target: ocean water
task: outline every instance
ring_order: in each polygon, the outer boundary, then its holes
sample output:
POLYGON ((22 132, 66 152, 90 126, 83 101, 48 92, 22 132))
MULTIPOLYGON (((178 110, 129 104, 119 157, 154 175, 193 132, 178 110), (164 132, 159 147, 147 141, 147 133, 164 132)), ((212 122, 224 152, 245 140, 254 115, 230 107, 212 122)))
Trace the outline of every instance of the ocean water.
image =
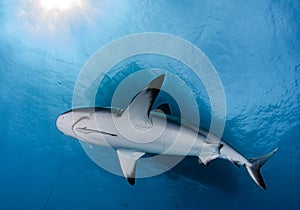
MULTIPOLYGON (((68 10, 44 8, 39 0, 23 1, 1 0, 0 5, 0 120, 0 209, 224 209, 299 209, 300 171, 300 2, 291 0, 282 1, 276 0, 261 1, 195 0, 179 1, 159 0, 155 1, 145 0, 81 0, 81 6, 76 5, 68 10), (124 178, 110 173, 96 165, 85 153, 78 141, 64 135, 57 130, 55 122, 59 114, 72 108, 73 91, 78 77, 87 60, 99 49, 112 41, 124 36, 143 32, 157 32, 169 34, 185 39, 202 50, 214 66, 224 87, 227 109, 226 123, 223 138, 247 157, 259 156, 279 147, 279 151, 262 167, 262 173, 267 185, 267 190, 260 189, 251 179, 243 167, 238 168, 226 160, 215 160, 208 167, 198 164, 197 158, 186 158, 179 164, 166 173, 156 176, 137 180, 135 186, 130 186, 124 178)), ((124 73, 113 80, 116 84, 129 74, 144 68, 161 67, 171 69, 185 81, 193 92, 199 93, 196 97, 201 118, 201 125, 207 128, 214 115, 211 111, 209 98, 202 83, 195 80, 192 73, 180 75, 184 65, 160 56, 136 56, 115 66, 111 71, 124 73)), ((100 86, 96 99, 96 104, 109 105, 112 92, 108 81, 100 86)), ((178 114, 177 104, 172 104, 173 111, 178 114)))

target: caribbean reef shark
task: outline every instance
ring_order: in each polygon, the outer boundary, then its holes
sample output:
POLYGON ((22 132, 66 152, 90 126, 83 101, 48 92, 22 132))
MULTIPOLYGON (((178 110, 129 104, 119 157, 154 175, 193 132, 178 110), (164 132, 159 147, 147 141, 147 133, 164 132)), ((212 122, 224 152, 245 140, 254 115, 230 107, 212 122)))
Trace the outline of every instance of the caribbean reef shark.
POLYGON ((124 176, 131 185, 135 184, 136 163, 144 154, 158 154, 195 156, 199 157, 199 162, 207 165, 213 160, 217 158, 226 159, 238 166, 244 166, 255 183, 265 190, 267 188, 260 172, 261 168, 264 164, 278 149, 278 148, 263 156, 250 159, 246 158, 239 152, 223 140, 204 129, 182 124, 179 119, 171 115, 168 106, 164 105, 152 111, 153 105, 159 93, 165 79, 165 75, 160 75, 154 79, 139 92, 132 100, 126 109, 93 107, 81 108, 73 109, 62 114, 57 118, 56 125, 58 129, 66 135, 87 143, 91 145, 97 145, 114 148, 118 156, 122 171, 124 176))

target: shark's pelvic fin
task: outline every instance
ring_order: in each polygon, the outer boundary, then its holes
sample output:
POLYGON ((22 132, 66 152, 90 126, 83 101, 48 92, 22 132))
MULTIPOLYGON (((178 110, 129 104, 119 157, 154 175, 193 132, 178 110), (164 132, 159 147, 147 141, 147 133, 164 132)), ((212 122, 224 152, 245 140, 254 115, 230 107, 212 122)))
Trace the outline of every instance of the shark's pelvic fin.
POLYGON ((220 153, 220 150, 223 146, 223 144, 215 143, 206 143, 204 147, 199 156, 199 163, 202 163, 206 165, 206 166, 213 160, 219 157, 220 153))
POLYGON ((121 168, 124 176, 127 180, 129 184, 134 185, 135 183, 135 178, 136 166, 137 160, 145 154, 144 152, 141 152, 123 149, 117 149, 117 153, 121 168))
POLYGON ((139 125, 140 124, 152 125, 151 121, 149 119, 149 115, 151 108, 159 93, 165 77, 164 73, 154 79, 139 92, 133 99, 129 105, 125 110, 122 115, 122 117, 129 117, 130 121, 135 124, 139 125))

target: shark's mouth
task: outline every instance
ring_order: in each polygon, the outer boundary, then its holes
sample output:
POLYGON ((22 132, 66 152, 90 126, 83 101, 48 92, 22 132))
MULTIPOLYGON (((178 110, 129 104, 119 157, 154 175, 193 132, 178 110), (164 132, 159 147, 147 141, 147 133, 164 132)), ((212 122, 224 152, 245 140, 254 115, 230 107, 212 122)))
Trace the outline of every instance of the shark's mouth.
POLYGON ((87 134, 97 133, 113 136, 117 136, 117 134, 115 134, 111 133, 98 130, 92 129, 86 128, 88 127, 84 127, 82 128, 76 128, 76 130, 82 133, 87 134))
POLYGON ((99 130, 88 128, 86 126, 82 127, 78 127, 75 125, 77 125, 84 120, 90 120, 90 118, 85 116, 86 117, 83 117, 78 120, 73 124, 72 129, 73 132, 77 137, 76 132, 76 131, 80 131, 78 132, 85 134, 89 134, 98 133, 111 136, 119 136, 116 134, 107 132, 99 130))

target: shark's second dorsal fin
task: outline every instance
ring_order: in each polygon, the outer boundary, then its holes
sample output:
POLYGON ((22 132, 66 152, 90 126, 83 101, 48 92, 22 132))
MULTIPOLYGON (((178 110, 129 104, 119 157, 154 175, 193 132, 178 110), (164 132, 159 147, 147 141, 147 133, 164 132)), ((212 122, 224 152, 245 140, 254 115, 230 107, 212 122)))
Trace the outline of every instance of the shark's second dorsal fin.
POLYGON ((135 178, 136 166, 137 160, 145 154, 144 152, 133 151, 124 149, 119 149, 118 148, 117 153, 121 167, 124 177, 126 178, 129 184, 134 185, 135 183, 135 178))
POLYGON ((166 103, 160 105, 153 111, 161 111, 166 114, 169 115, 171 115, 170 106, 166 103))
POLYGON ((152 122, 149 122, 149 114, 151 110, 151 108, 157 97, 160 91, 160 89, 164 80, 165 75, 163 74, 154 79, 139 92, 133 99, 129 105, 125 110, 122 115, 122 116, 129 117, 131 122, 133 122, 136 124, 140 124, 140 122, 146 123, 147 124, 152 122))

